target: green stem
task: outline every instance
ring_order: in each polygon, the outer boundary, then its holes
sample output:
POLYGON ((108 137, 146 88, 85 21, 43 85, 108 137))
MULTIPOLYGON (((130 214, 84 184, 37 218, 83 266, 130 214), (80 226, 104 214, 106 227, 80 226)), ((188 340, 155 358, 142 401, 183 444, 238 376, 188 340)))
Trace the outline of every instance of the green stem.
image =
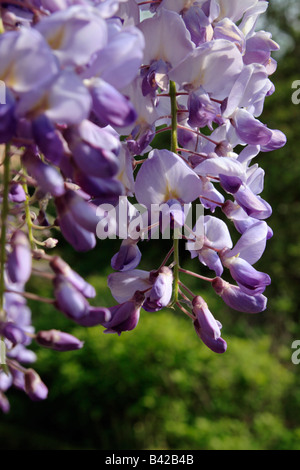
POLYGON ((5 280, 5 272, 6 250, 6 221, 9 210, 9 194, 10 172, 10 145, 6 143, 5 150, 3 180, 3 195, 1 217, 1 238, 0 261, 1 264, 0 269, 0 320, 5 322, 6 315, 3 310, 4 302, 5 280))
POLYGON ((28 229, 28 236, 30 243, 32 249, 34 250, 36 246, 33 234, 33 223, 31 218, 30 209, 30 198, 28 190, 28 186, 26 181, 24 181, 23 184, 23 188, 26 196, 25 205, 25 218, 28 229))
POLYGON ((177 236, 176 237, 178 229, 174 229, 173 248, 174 246, 174 268, 173 272, 174 276, 174 302, 177 303, 178 301, 179 281, 179 240, 177 236))
MULTIPOLYGON (((178 130, 177 113, 178 109, 176 95, 177 97, 176 83, 170 80, 169 90, 171 105, 171 151, 176 153, 178 146, 178 130)), ((173 302, 175 305, 178 301, 179 277, 179 234, 178 229, 174 229, 173 240, 174 262, 174 269, 173 273, 174 277, 174 287, 173 302)))
POLYGON ((171 128, 171 151, 175 153, 176 153, 178 146, 178 138, 177 134, 178 130, 177 131, 178 126, 177 117, 177 111, 178 111, 176 95, 176 86, 175 82, 171 81, 170 82, 169 91, 171 102, 171 117, 172 121, 171 128))

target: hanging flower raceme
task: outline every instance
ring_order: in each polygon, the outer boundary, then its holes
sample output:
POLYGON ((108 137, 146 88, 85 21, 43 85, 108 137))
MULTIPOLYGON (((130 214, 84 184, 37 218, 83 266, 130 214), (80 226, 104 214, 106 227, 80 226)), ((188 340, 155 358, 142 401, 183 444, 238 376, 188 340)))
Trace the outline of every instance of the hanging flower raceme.
POLYGON ((270 275, 255 268, 274 232, 267 222, 273 209, 263 195, 265 172, 254 158, 285 146, 286 137, 280 130, 271 128, 261 120, 265 101, 276 91, 271 79, 278 65, 271 54, 280 48, 269 32, 256 30, 259 18, 267 10, 268 2, 256 0, 216 0, 212 1, 168 0, 141 2, 134 0, 86 0, 76 1, 26 0, 26 9, 9 0, 0 8, 4 32, 0 36, 0 81, 5 84, 5 94, 0 88, 0 141, 4 150, 1 176, 0 325, 0 409, 6 413, 11 408, 7 396, 10 386, 19 389, 35 401, 47 399, 48 388, 32 365, 38 356, 30 348, 32 344, 59 352, 78 350, 84 346, 82 340, 51 324, 48 329, 37 332, 31 318, 44 309, 37 307, 32 316, 28 305, 45 304, 61 313, 72 326, 97 328, 106 333, 126 334, 136 328, 143 317, 169 308, 168 315, 177 310, 188 316, 197 335, 212 352, 225 353, 228 344, 221 336, 221 323, 215 319, 205 299, 205 289, 199 284, 203 297, 193 292, 180 276, 193 276, 209 285, 230 309, 256 314, 267 309, 267 289, 271 282, 270 275), (120 238, 119 247, 112 253, 107 250, 109 269, 108 286, 116 305, 95 305, 96 290, 80 273, 81 256, 88 251, 106 250, 106 238, 120 238), (144 252, 161 239, 170 239, 170 248, 147 269, 141 269, 144 252), (73 267, 51 251, 59 242, 60 236, 79 255, 73 267), (34 292, 34 275, 48 282, 52 297, 43 297, 34 292), (196 272, 185 269, 181 250, 184 244, 196 272), (155 137, 164 133, 170 138, 167 145, 155 137))

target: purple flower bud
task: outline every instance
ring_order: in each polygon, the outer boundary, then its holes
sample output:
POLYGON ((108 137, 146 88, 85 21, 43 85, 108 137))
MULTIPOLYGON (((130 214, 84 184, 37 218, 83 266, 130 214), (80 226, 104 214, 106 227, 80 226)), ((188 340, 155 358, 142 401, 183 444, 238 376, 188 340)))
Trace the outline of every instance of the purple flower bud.
MULTIPOLYGON (((55 203, 58 215, 57 222, 65 239, 69 242, 76 251, 83 252, 88 251, 92 249, 96 246, 96 240, 95 236, 92 232, 81 226, 75 218, 73 214, 69 209, 64 197, 60 197, 55 199, 55 203)), ((91 223, 91 220, 88 221, 91 223)))
POLYGON ((10 409, 10 404, 6 396, 0 391, 0 408, 2 412, 6 414, 9 413, 10 409))
POLYGON ((224 353, 227 348, 227 344, 221 337, 221 324, 215 320, 206 303, 199 295, 192 300, 193 308, 193 312, 196 317, 194 321, 194 327, 197 334, 207 346, 213 351, 217 353, 224 353))
POLYGON ((47 239, 44 242, 46 248, 48 249, 52 249, 57 246, 58 242, 58 240, 51 237, 47 239))
POLYGON ((32 121, 32 129, 33 137, 36 143, 40 150, 46 158, 49 161, 55 165, 59 165, 64 153, 64 149, 62 137, 55 127, 46 115, 42 114, 32 121))
POLYGON ((103 178, 108 177, 112 177, 119 171, 119 161, 117 156, 120 150, 120 144, 119 135, 109 126, 102 128, 88 120, 84 120, 79 125, 67 130, 64 135, 67 141, 73 157, 79 169, 84 173, 89 175, 103 178))
POLYGON ((287 139, 284 133, 279 130, 272 130, 272 136, 270 140, 267 145, 261 147, 261 151, 264 152, 268 152, 282 148, 286 144, 287 140, 287 139))
POLYGON ((80 171, 76 171, 74 177, 75 183, 79 185, 81 189, 91 196, 97 198, 102 198, 104 201, 109 200, 113 200, 118 201, 119 196, 123 195, 124 188, 121 182, 114 178, 105 178, 88 175, 80 171))
POLYGON ((68 190, 63 197, 64 201, 71 213, 74 218, 75 223, 76 222, 85 229, 93 233, 96 233, 96 227, 100 220, 99 216, 97 216, 97 207, 91 203, 85 200, 74 191, 68 190))
POLYGON ((157 271, 151 271, 149 278, 149 282, 153 285, 150 291, 144 295, 146 296, 143 306, 143 309, 149 312, 155 312, 162 309, 168 305, 171 299, 172 295, 173 273, 168 267, 164 266, 157 271))
POLYGON ((11 282, 25 284, 29 280, 31 273, 32 260, 30 246, 28 239, 25 233, 19 230, 12 235, 11 242, 12 252, 8 255, 7 266, 8 274, 11 282))
POLYGON ((48 389, 44 383, 42 381, 39 375, 32 369, 28 369, 25 373, 25 391, 31 400, 36 401, 38 401, 46 399, 48 395, 48 389))
POLYGON ((0 325, 0 331, 3 336, 10 341, 13 345, 14 346, 17 344, 26 344, 27 342, 27 337, 24 331, 17 325, 13 322, 7 322, 0 325))
POLYGON ((267 305, 267 298, 263 294, 253 295, 249 295, 244 292, 240 287, 233 285, 218 277, 212 281, 212 286, 217 294, 217 295, 221 296, 222 300, 231 308, 238 311, 248 313, 253 313, 253 314, 261 312, 265 310, 267 305))
POLYGON ((2 370, 0 370, 0 391, 5 392, 12 386, 13 381, 13 377, 11 373, 8 374, 6 373, 2 370))
POLYGON ((137 326, 139 319, 140 314, 140 310, 143 304, 145 297, 143 293, 137 291, 134 295, 132 299, 128 301, 110 308, 109 309, 111 313, 112 317, 110 321, 103 323, 103 325, 106 329, 103 333, 116 333, 120 336, 123 331, 129 331, 133 329, 137 326))
POLYGON ((100 79, 94 79, 89 89, 92 97, 92 109, 99 121, 99 125, 102 126, 110 125, 120 127, 125 127, 134 123, 137 117, 136 112, 129 100, 111 85, 100 79))
POLYGON ((12 368, 10 368, 10 371, 12 376, 13 382, 13 386, 18 389, 24 391, 25 391, 25 378, 24 373, 19 370, 12 368))
POLYGON ((78 273, 71 269, 71 267, 61 258, 55 255, 50 262, 50 266, 56 274, 60 274, 64 276, 69 282, 87 298, 91 298, 96 296, 96 292, 94 287, 90 284, 85 281, 78 273))
POLYGON ((56 300, 56 307, 61 311, 69 318, 76 322, 89 314, 89 304, 83 295, 62 275, 58 275, 54 280, 54 293, 56 300))
POLYGON ((85 327, 93 327, 98 325, 102 325, 105 323, 110 321, 112 315, 109 309, 105 307, 90 307, 89 309, 89 313, 85 316, 77 321, 78 324, 85 327))
POLYGON ((83 348, 83 343, 75 337, 67 333, 53 329, 48 331, 39 331, 36 336, 36 340, 39 345, 59 351, 71 351, 83 348))
POLYGON ((270 276, 268 274, 258 271, 251 265, 245 260, 239 257, 227 258, 223 256, 222 259, 224 265, 230 269, 230 273, 233 278, 244 292, 250 295, 261 294, 265 289, 271 282, 270 276))
POLYGON ((45 163, 36 155, 35 155, 30 151, 28 151, 23 154, 22 160, 28 172, 31 176, 37 180, 39 186, 46 192, 48 192, 55 197, 61 196, 65 191, 64 182, 63 178, 59 172, 52 166, 45 163))

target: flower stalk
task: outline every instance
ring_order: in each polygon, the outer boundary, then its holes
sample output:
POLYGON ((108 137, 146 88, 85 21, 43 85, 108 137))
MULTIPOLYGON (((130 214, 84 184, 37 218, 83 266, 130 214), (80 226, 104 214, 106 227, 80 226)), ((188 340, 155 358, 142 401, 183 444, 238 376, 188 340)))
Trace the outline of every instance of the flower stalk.
MULTIPOLYGON (((177 110, 178 110, 177 103, 176 95, 177 91, 175 82, 171 81, 170 80, 169 91, 171 103, 171 151, 176 153, 178 146, 178 133, 177 110)), ((174 265, 174 296, 173 300, 174 304, 178 303, 179 274, 179 236, 178 229, 174 228, 173 239, 174 265)))
POLYGON ((6 221, 9 210, 9 198, 8 200, 9 193, 10 171, 10 145, 6 143, 5 149, 3 179, 3 193, 2 200, 1 223, 1 232, 0 265, 1 263, 0 270, 0 321, 6 321, 6 315, 3 309, 4 305, 5 278, 6 247, 6 221))

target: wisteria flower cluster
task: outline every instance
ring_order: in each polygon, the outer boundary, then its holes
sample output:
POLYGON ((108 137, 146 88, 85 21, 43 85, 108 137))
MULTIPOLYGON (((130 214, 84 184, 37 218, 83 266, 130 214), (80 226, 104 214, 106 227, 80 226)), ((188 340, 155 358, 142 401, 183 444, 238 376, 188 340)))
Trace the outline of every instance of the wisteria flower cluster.
POLYGON ((191 319, 194 331, 208 348, 217 353, 224 353, 228 345, 221 335, 222 326, 201 296, 194 293, 179 278, 188 274, 208 283, 230 308, 252 314, 265 311, 267 302, 264 292, 271 281, 268 274, 259 271, 253 266, 261 257, 272 232, 266 221, 273 210, 262 197, 265 173, 254 160, 262 153, 275 150, 285 145, 286 139, 281 131, 268 128, 260 119, 266 98, 275 91, 270 78, 278 65, 270 54, 280 48, 267 31, 256 31, 258 18, 267 10, 268 2, 263 0, 5 0, 1 1, 2 33, 0 37, 0 80, 5 84, 6 100, 0 106, 0 142, 3 148, 1 202, 0 338, 1 342, 0 408, 7 413, 10 406, 5 392, 12 386, 22 390, 33 400, 44 400, 49 390, 32 366, 37 357, 29 346, 34 342, 43 347, 65 352, 82 348, 84 343, 68 333, 56 330, 35 331, 27 301, 47 302, 73 322, 84 327, 103 327, 105 333, 120 333, 135 329, 141 313, 156 312, 166 307, 179 309, 191 319), (111 254, 112 273, 108 276, 108 286, 116 302, 113 307, 91 306, 96 290, 53 250, 58 243, 54 233, 59 231, 76 252, 88 252, 112 236, 120 238, 119 252, 111 254), (139 268, 143 250, 162 238, 170 238, 170 249, 149 272, 139 268), (26 283, 35 276, 43 277, 52 284, 53 298, 44 298, 26 290, 26 283), (181 267, 179 247, 189 250, 196 273, 181 267), (166 149, 155 148, 155 136, 164 132, 170 144, 166 149), (212 272, 210 278, 198 273, 201 267, 212 272), (192 224, 189 213, 200 207, 192 224), (234 244, 231 237, 232 229, 238 241, 234 244))

